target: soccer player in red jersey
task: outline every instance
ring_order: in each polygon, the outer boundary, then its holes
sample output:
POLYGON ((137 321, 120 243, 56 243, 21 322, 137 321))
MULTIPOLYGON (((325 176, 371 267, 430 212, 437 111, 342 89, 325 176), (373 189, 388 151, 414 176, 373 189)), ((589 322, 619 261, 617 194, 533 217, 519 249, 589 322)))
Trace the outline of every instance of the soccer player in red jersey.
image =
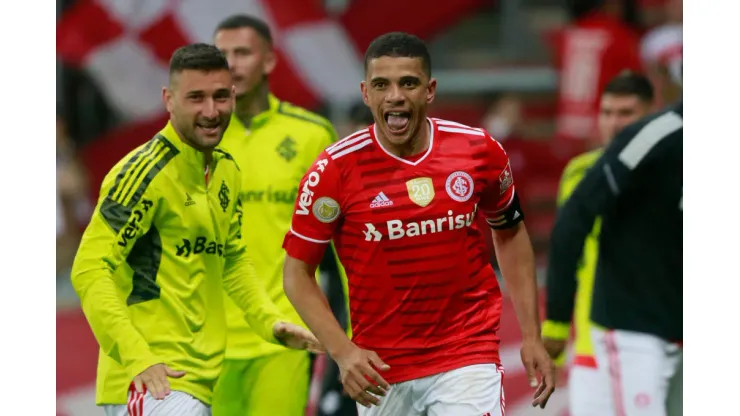
POLYGON ((431 59, 423 41, 405 33, 390 33, 373 40, 365 55, 365 79, 361 84, 363 100, 373 112, 375 123, 326 148, 300 183, 291 229, 283 243, 288 255, 284 267, 284 289, 293 306, 339 366, 344 390, 361 405, 359 415, 498 415, 504 413, 503 374, 498 353, 502 295, 484 242, 484 230, 476 226, 475 217, 482 212, 492 229, 496 252, 523 334, 521 357, 535 391, 533 405, 544 407, 554 388, 554 367, 541 343, 533 251, 524 223, 507 156, 501 145, 483 130, 427 116, 427 107, 435 97, 436 80, 431 77, 431 59), (353 339, 349 339, 333 315, 315 279, 315 269, 332 238, 348 276, 353 339))

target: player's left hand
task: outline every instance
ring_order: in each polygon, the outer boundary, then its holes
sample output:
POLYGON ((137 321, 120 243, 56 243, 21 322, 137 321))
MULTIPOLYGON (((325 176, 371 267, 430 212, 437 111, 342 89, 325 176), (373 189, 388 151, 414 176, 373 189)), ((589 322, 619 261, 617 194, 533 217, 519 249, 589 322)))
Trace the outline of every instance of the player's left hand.
POLYGON ((534 395, 533 407, 539 407, 544 409, 550 397, 554 391, 556 382, 555 366, 549 356, 548 353, 540 339, 533 339, 528 341, 524 341, 521 350, 521 358, 526 370, 531 387, 536 388, 534 395), (538 385, 537 372, 540 376, 540 381, 538 385))
POLYGON ((325 348, 309 330, 294 324, 285 322, 277 322, 273 328, 273 333, 276 339, 284 345, 290 348, 304 350, 317 354, 322 354, 326 352, 325 348))

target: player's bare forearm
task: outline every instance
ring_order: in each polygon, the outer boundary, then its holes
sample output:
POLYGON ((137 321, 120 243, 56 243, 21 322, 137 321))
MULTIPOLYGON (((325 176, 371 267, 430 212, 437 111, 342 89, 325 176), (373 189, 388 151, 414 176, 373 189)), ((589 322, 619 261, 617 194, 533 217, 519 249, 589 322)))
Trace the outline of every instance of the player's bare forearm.
POLYGON ((499 265, 512 300, 524 339, 538 339, 540 335, 537 286, 535 272, 534 255, 530 239, 523 221, 512 228, 497 230, 493 230, 493 241, 499 265))
POLYGON ((328 301, 316 281, 315 276, 316 267, 308 264, 287 254, 284 266, 284 292, 302 319, 317 338, 324 346, 329 354, 334 358, 341 350, 351 346, 351 342, 331 311, 328 301))
POLYGON ((555 387, 555 368, 540 337, 540 319, 538 309, 538 298, 533 249, 524 223, 521 222, 511 228, 493 231, 493 240, 499 265, 503 274, 522 331, 523 341, 520 354, 531 387, 536 388, 534 396, 533 406, 544 408, 555 387), (541 376, 538 381, 537 373, 541 376))

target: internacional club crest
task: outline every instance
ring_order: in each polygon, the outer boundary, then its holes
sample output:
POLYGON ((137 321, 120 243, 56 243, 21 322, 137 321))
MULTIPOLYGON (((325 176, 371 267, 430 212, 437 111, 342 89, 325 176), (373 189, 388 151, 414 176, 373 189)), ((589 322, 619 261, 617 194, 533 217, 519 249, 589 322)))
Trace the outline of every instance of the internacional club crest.
POLYGON ((230 202, 229 189, 226 184, 223 180, 218 194, 219 201, 222 208, 224 212, 226 212, 230 202))
POLYGON ((467 172, 457 171, 449 175, 446 181, 445 187, 448 194, 454 201, 463 202, 469 200, 473 193, 474 187, 474 183, 472 178, 467 172))

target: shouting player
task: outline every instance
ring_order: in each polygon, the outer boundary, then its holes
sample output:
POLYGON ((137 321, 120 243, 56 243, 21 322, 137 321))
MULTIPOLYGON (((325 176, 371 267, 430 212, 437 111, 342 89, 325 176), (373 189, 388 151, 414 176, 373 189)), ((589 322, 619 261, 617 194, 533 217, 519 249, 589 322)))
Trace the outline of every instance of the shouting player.
MULTIPOLYGON (((336 140, 336 134, 330 123, 324 118, 279 99, 270 93, 268 78, 276 63, 270 27, 263 21, 249 15, 234 15, 226 18, 215 28, 214 43, 226 56, 233 76, 236 95, 235 110, 221 146, 233 156, 241 169, 244 238, 256 271, 270 298, 282 313, 293 322, 301 322, 299 317, 285 295, 282 283, 282 268, 285 257, 282 240, 289 227, 300 180, 321 151, 336 140)), ((299 416, 305 414, 310 380, 310 357, 307 352, 290 350, 266 341, 240 317, 243 313, 227 296, 226 305, 228 330, 226 356, 223 371, 214 391, 213 409, 214 415, 266 415, 299 416)))
POLYGON ((163 89, 163 99, 170 116, 170 123, 151 140, 125 156, 104 179, 98 205, 84 234, 72 271, 72 282, 81 299, 83 310, 101 347, 97 379, 97 405, 105 405, 106 415, 179 416, 209 415, 213 387, 220 373, 226 346, 226 326, 223 301, 224 288, 241 309, 249 324, 265 340, 295 348, 319 348, 318 343, 306 329, 287 323, 265 293, 248 257, 241 230, 242 208, 239 198, 241 179, 239 169, 230 155, 216 148, 229 123, 233 106, 233 85, 226 58, 214 46, 195 44, 179 48, 171 58, 169 87, 163 89))
POLYGON ((554 388, 554 367, 541 341, 533 253, 513 182, 508 158, 501 145, 481 129, 427 117, 427 107, 435 97, 436 80, 431 77, 431 59, 423 41, 406 33, 388 33, 373 40, 365 54, 365 79, 361 84, 363 100, 373 113, 376 123, 328 147, 305 176, 300 187, 291 229, 283 242, 288 255, 284 268, 284 292, 339 366, 344 389, 359 403, 360 415, 464 415, 502 414, 504 406, 498 332, 502 303, 501 292, 487 252, 483 232, 474 221, 480 211, 488 219, 501 268, 513 301, 523 334, 521 356, 533 387, 537 386, 537 372, 543 375, 532 405, 544 407, 554 388), (312 274, 332 238, 348 274, 353 337, 350 341, 333 316, 312 274))
MULTIPOLYGON (((583 256, 578 268, 577 281, 577 292, 571 291, 576 287, 555 279, 564 275, 548 275, 547 287, 548 297, 547 317, 554 319, 575 314, 576 340, 575 338, 575 355, 569 375, 568 388, 570 399, 570 414, 574 416, 598 414, 603 407, 603 399, 610 393, 594 390, 598 385, 597 366, 591 341, 589 318, 592 292, 597 261, 599 221, 597 219, 591 232, 584 242, 583 256), (575 313, 573 307, 575 298, 575 313)), ((625 72, 612 79, 605 88, 601 97, 599 116, 597 122, 602 145, 607 146, 618 132, 650 113, 654 105, 654 92, 650 80, 641 74, 630 72, 625 72)), ((580 155, 570 161, 563 172, 557 203, 562 206, 588 170, 603 153, 603 147, 580 155)), ((542 327, 545 346, 557 364, 563 364, 565 360, 565 345, 570 333, 570 323, 547 319, 542 327)))

